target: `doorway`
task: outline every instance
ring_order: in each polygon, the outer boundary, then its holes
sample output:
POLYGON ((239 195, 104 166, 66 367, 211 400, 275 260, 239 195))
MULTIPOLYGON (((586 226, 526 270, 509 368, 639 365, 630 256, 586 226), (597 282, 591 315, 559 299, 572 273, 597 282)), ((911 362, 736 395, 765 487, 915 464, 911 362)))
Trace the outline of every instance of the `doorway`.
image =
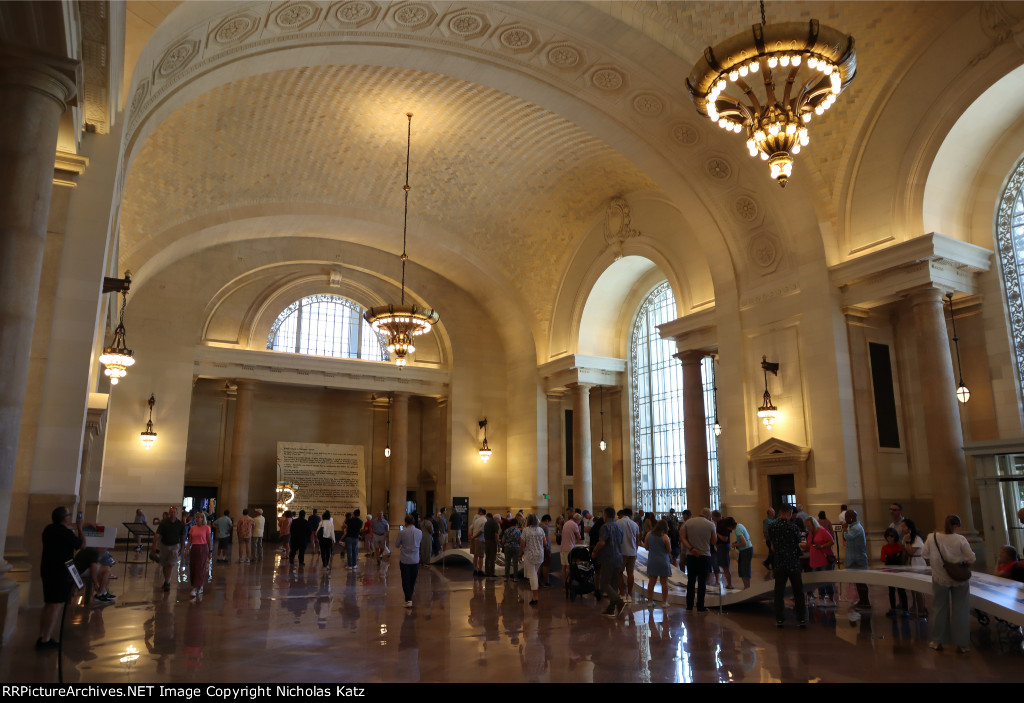
POLYGON ((769 477, 771 506, 777 510, 781 505, 786 504, 795 505, 796 501, 795 478, 794 474, 776 474, 769 477))

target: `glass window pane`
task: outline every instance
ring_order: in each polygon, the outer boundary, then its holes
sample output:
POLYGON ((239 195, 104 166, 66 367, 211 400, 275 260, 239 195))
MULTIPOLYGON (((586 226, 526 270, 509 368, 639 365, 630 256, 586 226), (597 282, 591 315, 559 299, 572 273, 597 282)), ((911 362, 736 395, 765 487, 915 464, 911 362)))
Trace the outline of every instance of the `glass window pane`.
POLYGON ((353 301, 338 296, 326 295, 316 295, 307 297, 290 305, 277 318, 268 337, 267 348, 276 351, 344 358, 358 358, 385 362, 388 358, 384 341, 363 319, 363 309, 353 301))

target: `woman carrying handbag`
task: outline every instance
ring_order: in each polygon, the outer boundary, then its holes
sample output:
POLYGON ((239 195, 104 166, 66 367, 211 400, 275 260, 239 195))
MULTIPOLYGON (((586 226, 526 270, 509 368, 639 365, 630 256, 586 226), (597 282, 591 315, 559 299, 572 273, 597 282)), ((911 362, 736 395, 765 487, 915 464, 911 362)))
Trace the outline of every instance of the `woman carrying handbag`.
POLYGON ((956 515, 948 515, 945 520, 944 533, 933 532, 926 540, 922 555, 931 566, 933 590, 933 608, 931 616, 932 632, 929 647, 940 652, 945 644, 955 644, 958 653, 969 652, 970 636, 969 591, 970 567, 977 559, 965 537, 959 534, 961 519, 956 515))

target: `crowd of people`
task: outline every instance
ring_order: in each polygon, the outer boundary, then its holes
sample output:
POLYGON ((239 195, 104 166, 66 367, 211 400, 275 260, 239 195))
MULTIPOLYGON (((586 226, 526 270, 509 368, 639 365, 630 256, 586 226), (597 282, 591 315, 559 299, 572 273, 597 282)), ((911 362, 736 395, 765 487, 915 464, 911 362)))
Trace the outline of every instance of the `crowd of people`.
MULTIPOLYGON (((394 541, 399 560, 405 606, 412 607, 417 573, 448 546, 461 547, 465 526, 476 578, 496 577, 497 553, 504 554, 506 582, 529 581, 530 607, 539 605, 539 589, 550 586, 549 562, 554 548, 561 553, 561 581, 568 585, 577 548, 592 562, 597 600, 607 599, 604 615, 617 618, 632 599, 638 547, 647 549, 647 599, 653 602, 658 583, 663 604, 668 602, 668 579, 674 566, 687 573, 686 610, 704 611, 707 585, 735 589, 734 574, 749 589, 754 546, 748 527, 714 509, 669 511, 661 515, 610 507, 596 515, 582 509, 569 509, 552 521, 550 515, 494 513, 480 507, 469 526, 459 511, 407 515, 394 541)), ((808 594, 801 581, 804 571, 829 571, 837 565, 837 538, 844 544, 846 569, 868 569, 867 535, 856 511, 842 505, 835 528, 823 510, 814 517, 797 504, 768 510, 761 529, 769 555, 763 563, 774 582, 776 625, 785 624, 785 589, 790 587, 798 626, 806 627, 808 607, 836 608, 835 586, 826 582, 808 594)), ((937 651, 951 643, 962 653, 969 650, 969 567, 977 560, 967 540, 959 532, 961 521, 957 515, 948 515, 943 526, 925 538, 897 501, 890 505, 891 524, 886 528, 878 562, 888 566, 931 566, 933 591, 930 646, 937 651)), ((237 562, 244 564, 264 561, 264 537, 270 537, 262 509, 245 509, 236 521, 226 508, 217 519, 200 509, 182 514, 173 506, 158 520, 151 549, 162 570, 164 592, 171 590, 174 572, 186 553, 192 598, 202 596, 212 561, 231 562, 232 545, 237 545, 237 562)), ((390 555, 391 527, 381 510, 364 521, 358 508, 337 521, 330 511, 285 511, 276 521, 283 564, 303 569, 307 550, 330 572, 336 545, 342 545, 348 570, 358 570, 360 543, 378 566, 390 555)), ((45 599, 37 648, 54 648, 53 634, 72 585, 65 563, 70 560, 92 588, 97 603, 113 602, 115 596, 109 592, 111 557, 106 550, 84 545, 81 518, 75 523, 66 507, 53 510, 52 523, 44 530, 41 569, 45 599)), ((906 590, 893 587, 889 590, 889 617, 928 617, 923 598, 914 591, 912 608, 906 590)), ((1000 549, 995 575, 1024 582, 1024 563, 1011 545, 1000 549)), ((850 599, 857 610, 871 609, 867 584, 857 583, 850 599)), ((145 514, 139 508, 135 521, 145 523, 145 514)), ((1024 508, 1017 516, 1024 525, 1024 508)))

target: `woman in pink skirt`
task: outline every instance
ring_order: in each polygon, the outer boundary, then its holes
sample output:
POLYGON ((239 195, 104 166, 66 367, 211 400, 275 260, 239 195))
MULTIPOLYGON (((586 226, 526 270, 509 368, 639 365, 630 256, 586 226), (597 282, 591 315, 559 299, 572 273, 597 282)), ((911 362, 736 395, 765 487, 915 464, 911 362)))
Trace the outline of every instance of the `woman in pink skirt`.
POLYGON ((190 571, 190 581, 192 586, 191 595, 194 597, 202 593, 206 582, 207 566, 210 554, 209 548, 210 544, 211 529, 206 523, 205 516, 202 511, 198 511, 195 521, 189 531, 190 549, 189 555, 190 571))

